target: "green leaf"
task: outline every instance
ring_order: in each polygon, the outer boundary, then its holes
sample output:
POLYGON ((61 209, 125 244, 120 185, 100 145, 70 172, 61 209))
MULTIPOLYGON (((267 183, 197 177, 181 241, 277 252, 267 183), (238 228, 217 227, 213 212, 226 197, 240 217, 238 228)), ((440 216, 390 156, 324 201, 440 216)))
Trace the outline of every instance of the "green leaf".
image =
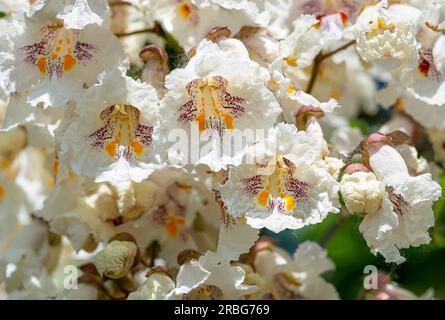
POLYGON ((352 128, 356 128, 360 129, 360 130, 363 135, 367 135, 368 133, 368 124, 365 120, 358 118, 353 118, 349 120, 349 126, 352 128))
POLYGON ((417 248, 413 248, 402 250, 402 254, 407 258, 406 262, 399 266, 395 272, 397 276, 395 279, 399 284, 419 296, 423 294, 430 288, 434 288, 434 297, 437 299, 445 299, 445 278, 443 275, 443 268, 445 264, 445 249, 438 249, 432 245, 426 245, 417 248))
POLYGON ((441 176, 440 183, 442 190, 442 197, 437 201, 435 203, 433 207, 435 215, 435 226, 432 232, 432 236, 434 244, 439 248, 445 248, 445 198, 444 194, 445 186, 445 172, 443 172, 441 176))
POLYGON ((301 239, 301 243, 305 239, 316 241, 319 243, 326 242, 326 234, 335 231, 325 245, 329 256, 334 262, 336 267, 335 271, 325 274, 325 278, 330 282, 334 284, 343 299, 355 299, 362 288, 362 283, 364 275, 363 271, 365 266, 372 264, 377 266, 381 264, 381 258, 373 255, 370 251, 366 243, 358 229, 361 219, 357 216, 350 216, 342 221, 339 214, 331 214, 320 224, 309 226, 296 232, 297 239, 301 239))
POLYGON ((164 37, 166 41, 165 50, 168 55, 169 59, 169 66, 170 70, 171 70, 182 67, 188 60, 183 48, 181 47, 177 41, 170 33, 166 32, 165 33, 164 37))
POLYGON ((129 69, 127 71, 126 75, 136 80, 141 78, 143 70, 143 69, 134 65, 131 65, 129 69))

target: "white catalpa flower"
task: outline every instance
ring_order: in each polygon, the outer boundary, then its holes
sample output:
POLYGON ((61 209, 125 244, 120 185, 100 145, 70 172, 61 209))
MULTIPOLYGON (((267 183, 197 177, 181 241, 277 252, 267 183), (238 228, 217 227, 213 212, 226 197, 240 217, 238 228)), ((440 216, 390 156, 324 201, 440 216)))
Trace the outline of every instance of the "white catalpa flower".
POLYGON ((405 161, 398 151, 391 146, 384 144, 380 146, 378 142, 370 145, 369 158, 370 167, 379 181, 384 185, 384 194, 381 206, 378 211, 366 215, 359 228, 373 253, 379 253, 389 262, 401 263, 406 260, 399 254, 399 249, 426 244, 431 241, 428 230, 434 223, 434 216, 431 204, 441 196, 441 188, 432 178, 430 173, 415 176, 411 176, 405 161))
MULTIPOLYGON (((106 24, 108 19, 108 3, 104 0, 64 0, 57 2, 62 2, 63 8, 58 12, 57 17, 58 19, 62 19, 66 28, 73 29, 81 29, 90 24, 95 24, 99 25, 106 24)), ((45 3, 45 6, 52 5, 51 0, 47 0, 43 1, 39 1, 45 3)), ((42 10, 46 10, 44 6, 42 10)), ((59 8, 62 6, 59 3, 59 8)))
POLYGON ((388 1, 384 0, 375 5, 367 7, 359 16, 353 28, 353 32, 356 38, 356 47, 359 54, 365 61, 370 62, 377 60, 393 59, 410 63, 417 58, 419 45, 416 40, 416 24, 421 12, 413 7, 405 5, 394 5, 388 8, 388 1))
POLYGON ((405 161, 411 175, 415 176, 420 174, 429 173, 431 170, 428 161, 424 158, 419 155, 417 150, 414 146, 404 143, 405 144, 397 145, 395 148, 401 155, 405 161))
POLYGON ((18 36, 22 30, 22 24, 21 20, 15 18, 10 21, 7 19, 0 19, 0 27, 2 31, 0 34, 0 58, 2 62, 0 65, 0 99, 6 104, 10 94, 11 90, 7 88, 10 86, 10 80, 9 78, 10 68, 5 65, 7 61, 14 57, 9 53, 12 51, 12 43, 10 39, 18 36))
MULTIPOLYGON (((197 299, 258 300, 340 299, 345 281, 332 272, 335 266, 322 246, 308 240, 306 230, 330 221, 331 213, 361 221, 352 228, 361 233, 371 253, 386 263, 402 264, 408 251, 441 239, 439 210, 445 158, 445 0, 0 0, 0 299, 193 300, 197 299), (282 240, 282 232, 299 236, 281 248, 273 244, 282 240), (336 276, 340 293, 328 280, 336 276), (378 131, 365 137, 365 131, 378 131)), ((391 282, 391 278, 380 272, 366 281, 376 289, 360 289, 358 299, 417 299, 415 295, 391 282)), ((338 226, 321 228, 324 244, 338 226)), ((419 298, 433 298, 431 290, 419 298)))
POLYGON ((320 31, 321 36, 320 41, 324 50, 331 51, 341 46, 344 41, 350 38, 350 34, 349 30, 352 24, 354 24, 357 17, 360 11, 369 0, 313 0, 298 0, 294 2, 295 11, 302 15, 310 15, 315 16, 318 22, 314 27, 320 31))
POLYGON ((269 15, 267 11, 260 12, 260 11, 255 1, 245 0, 240 0, 236 1, 230 0, 191 0, 198 8, 203 8, 211 6, 213 4, 219 5, 221 7, 227 10, 233 10, 240 11, 245 14, 246 18, 251 20, 249 21, 245 21, 245 25, 259 25, 266 26, 269 19, 269 15))
POLYGON ((268 12, 269 16, 269 21, 267 24, 267 29, 269 34, 275 39, 283 39, 290 33, 293 28, 292 23, 298 16, 299 13, 294 9, 293 4, 295 4, 295 0, 253 0, 257 5, 259 9, 268 12))
POLYGON ((15 128, 9 131, 4 132, 0 132, 0 168, 6 168, 10 167, 21 151, 26 147, 27 139, 27 134, 24 129, 19 127, 20 128, 15 128))
POLYGON ((278 57, 279 53, 279 42, 272 37, 269 33, 269 29, 256 27, 244 26, 234 37, 240 40, 245 45, 249 52, 250 58, 254 61, 258 63, 262 66, 268 68, 271 63, 278 57))
MULTIPOLYGON (((7 93, 12 93, 17 91, 21 93, 29 92, 28 101, 34 106, 42 102, 45 107, 49 106, 58 107, 63 105, 70 99, 76 98, 80 93, 83 85, 90 86, 96 81, 98 73, 119 63, 125 59, 119 42, 112 33, 99 25, 103 20, 96 14, 87 15, 84 11, 86 1, 77 0, 75 6, 65 6, 61 1, 47 0, 41 9, 25 19, 16 29, 14 33, 5 35, 6 49, 2 47, 3 62, 0 71, 1 82, 7 93)), ((94 4, 104 3, 106 9, 106 1, 101 1, 94 4)))
POLYGON ((45 299, 53 297, 57 294, 57 289, 53 280, 49 272, 48 263, 48 259, 51 255, 54 248, 50 244, 47 225, 41 221, 33 220, 30 224, 23 228, 15 234, 11 242, 5 251, 0 254, 0 282, 5 282, 10 299, 15 299, 19 300, 28 299, 45 299))
POLYGON ((256 154, 256 163, 252 165, 247 164, 229 169, 229 177, 227 181, 221 188, 221 195, 229 213, 236 216, 245 215, 247 219, 247 223, 256 228, 267 228, 275 232, 279 232, 285 229, 298 229, 310 224, 319 223, 330 213, 339 212, 337 200, 338 185, 325 166, 320 165, 315 162, 321 159, 323 144, 317 138, 303 131, 298 132, 293 125, 278 124, 276 128, 270 130, 268 141, 277 150, 268 150, 266 146, 256 154))
POLYGON ((127 300, 164 300, 168 295, 171 291, 175 289, 175 283, 169 276, 164 273, 154 271, 140 287, 135 291, 129 294, 127 300))
POLYGON ((278 300, 322 299, 323 300, 338 300, 339 296, 334 286, 323 279, 320 274, 335 268, 333 262, 327 257, 327 253, 315 242, 307 241, 299 245, 292 258, 287 253, 278 251, 273 248, 262 250, 256 253, 253 264, 258 274, 265 280, 266 297, 278 300))
POLYGON ((197 259, 192 257, 186 260, 181 266, 176 281, 176 287, 169 295, 170 299, 176 299, 180 298, 185 299, 238 299, 251 294, 258 290, 258 286, 246 284, 245 279, 246 273, 241 266, 231 265, 230 260, 237 260, 242 253, 247 253, 258 237, 258 230, 255 230, 245 223, 244 219, 227 217, 222 223, 216 252, 208 251, 197 259))
POLYGON ((53 10, 57 10, 57 18, 66 20, 70 28, 82 28, 89 24, 94 23, 101 25, 108 22, 108 5, 107 1, 101 0, 61 0, 57 1, 49 0, 32 0, 28 2, 28 6, 24 7, 26 10, 26 15, 29 17, 42 10, 46 10, 47 6, 53 6, 53 10))
POLYGON ((420 124, 428 128, 433 127, 440 128, 445 126, 445 119, 444 114, 445 102, 445 54, 445 37, 441 28, 437 26, 441 20, 445 23, 445 2, 434 2, 431 6, 431 15, 425 14, 422 18, 417 37, 421 45, 419 52, 419 58, 416 63, 402 66, 399 73, 393 76, 392 82, 385 88, 379 92, 378 98, 382 104, 386 107, 396 104, 401 107, 420 124), (437 21, 441 11, 443 11, 443 17, 437 21))
POLYGON ((152 208, 155 199, 154 199, 158 188, 154 183, 148 180, 145 180, 141 182, 125 181, 111 185, 116 201, 116 205, 119 215, 119 222, 124 223, 137 218, 146 211, 152 208))
POLYGON ((148 180, 150 184, 149 188, 150 195, 154 200, 151 207, 147 208, 140 217, 118 226, 117 231, 132 234, 143 249, 155 242, 159 244, 162 256, 169 266, 176 264, 178 254, 184 250, 191 249, 201 251, 216 247, 218 232, 221 219, 219 206, 214 200, 214 195, 201 184, 195 181, 193 175, 186 175, 182 170, 164 169, 155 172, 148 180))
POLYGON ((4 240, 10 233, 18 225, 20 216, 30 211, 31 205, 28 200, 24 191, 15 181, 14 176, 11 177, 12 169, 8 168, 0 168, 0 218, 2 222, 0 226, 0 240, 4 240))
POLYGON ((52 155, 48 156, 44 149, 28 146, 18 156, 14 164, 17 168, 17 174, 15 178, 15 182, 25 193, 29 203, 30 203, 30 212, 41 209, 45 200, 46 200, 53 190, 55 183, 54 173, 51 166, 52 155))
POLYGON ((64 112, 63 108, 58 108, 44 109, 39 106, 33 107, 28 103, 26 101, 26 96, 19 93, 14 93, 9 99, 7 106, 4 120, 0 131, 9 132, 19 127, 23 127, 26 128, 27 136, 27 144, 37 147, 52 148, 54 144, 54 137, 55 131, 62 117, 64 112))
POLYGON ((240 1, 208 0, 156 0, 152 5, 154 10, 153 16, 156 20, 160 21, 165 30, 173 35, 178 41, 181 46, 188 50, 198 44, 208 30, 218 26, 226 26, 233 33, 237 33, 244 25, 259 26, 266 26, 269 18, 267 11, 260 12, 258 8, 253 1, 244 0, 240 1))
POLYGON ((297 90, 302 90, 308 83, 310 76, 310 70, 315 58, 323 48, 320 41, 320 31, 315 28, 317 21, 314 17, 305 15, 297 19, 294 24, 294 30, 287 38, 280 42, 279 54, 276 60, 270 65, 271 79, 268 86, 274 91, 276 96, 283 108, 285 120, 291 122, 292 113, 294 113, 299 109, 295 105, 294 99, 290 98, 295 94, 297 90))
POLYGON ((375 102, 376 86, 374 78, 369 74, 362 64, 361 60, 357 55, 354 49, 350 48, 336 54, 330 59, 324 61, 320 68, 319 74, 315 83, 311 94, 321 101, 327 101, 330 99, 335 99, 341 107, 335 110, 335 112, 326 116, 326 118, 338 116, 351 118, 357 116, 362 112, 372 115, 376 113, 378 109, 375 102), (351 79, 347 84, 343 79, 351 79))
POLYGON ((29 10, 30 6, 30 1, 26 0, 0 0, 0 12, 5 15, 2 18, 10 19, 12 16, 15 20, 21 14, 26 11, 29 10))
POLYGON ((437 1, 428 6, 428 11, 423 15, 419 24, 419 30, 417 34, 417 39, 421 43, 418 62, 412 65, 406 65, 401 67, 400 74, 393 76, 393 80, 386 88, 382 90, 379 96, 385 106, 393 105, 397 99, 397 102, 408 114, 425 127, 433 127, 440 128, 445 126, 445 119, 444 114, 445 102, 445 62, 445 36, 443 35, 444 27, 439 26, 445 23, 445 3, 442 1, 437 1))
POLYGON ((420 18, 418 23, 419 27, 416 36, 418 43, 418 58, 412 63, 404 64, 395 72, 391 75, 392 80, 387 87, 380 91, 377 97, 380 103, 387 107, 395 104, 400 107, 422 125, 426 127, 435 127, 439 128, 445 126, 444 108, 445 102, 445 85, 444 79, 445 71, 443 67, 445 59, 445 36, 443 36, 443 28, 439 27, 441 23, 445 23, 445 2, 438 1, 430 4, 429 9, 420 18))
POLYGON ((339 107, 335 99, 331 99, 327 102, 321 102, 319 101, 311 95, 301 91, 296 91, 291 97, 296 102, 298 109, 294 116, 295 122, 298 129, 306 131, 307 134, 311 136, 317 141, 317 145, 321 145, 320 156, 324 158, 329 155, 329 149, 324 137, 324 133, 319 121, 318 120, 326 114, 332 113, 336 109, 339 107))
MULTIPOLYGON (((215 172, 225 169, 227 165, 240 163, 243 150, 232 152, 231 148, 224 148, 220 150, 223 138, 228 139, 234 137, 245 129, 251 130, 262 129, 267 129, 272 126, 281 110, 273 95, 265 86, 269 78, 267 71, 251 60, 247 50, 238 39, 219 40, 218 44, 205 40, 201 42, 194 55, 185 68, 173 70, 166 78, 166 85, 168 92, 161 106, 161 112, 164 117, 166 135, 170 135, 171 131, 178 128, 185 131, 192 144, 199 147, 199 154, 191 154, 193 164, 206 164, 215 172)), ((179 141, 179 150, 169 150, 169 160, 176 163, 189 164, 188 148, 184 152, 183 147, 188 147, 189 142, 179 141)))
POLYGON ((445 126, 445 119, 443 111, 444 107, 441 96, 443 94, 442 90, 443 82, 436 82, 429 84, 427 83, 434 80, 423 77, 417 68, 405 68, 405 84, 410 85, 412 89, 403 87, 399 79, 394 79, 384 88, 377 92, 377 100, 383 107, 388 108, 395 106, 400 110, 404 111, 416 121, 423 126, 427 128, 440 128, 445 126), (429 93, 437 104, 431 100, 428 102, 423 101, 421 96, 414 97, 409 91, 414 88, 419 94, 421 91, 426 99, 429 93), (411 79, 421 80, 414 83, 411 79), (416 88, 417 84, 422 85, 416 88), (430 91, 426 91, 427 86, 430 91), (410 79, 411 75, 415 77, 410 79))
POLYGON ((99 83, 86 90, 76 107, 78 114, 71 122, 63 137, 60 158, 62 162, 69 164, 75 173, 93 178, 98 182, 109 181, 118 182, 128 180, 139 182, 146 178, 160 165, 159 152, 154 151, 158 145, 158 100, 156 92, 151 86, 123 75, 124 69, 118 69, 100 74, 99 83))
POLYGON ((229 299, 227 300, 239 299, 246 295, 252 294, 257 290, 256 286, 248 285, 244 284, 245 272, 241 266, 231 266, 229 261, 221 259, 218 254, 208 250, 205 254, 198 259, 191 260, 182 265, 177 276, 176 283, 176 288, 170 294, 170 299, 199 300, 204 300, 209 299, 214 300, 218 300, 229 299))
POLYGON ((363 6, 369 2, 369 0, 254 0, 261 9, 263 8, 270 13, 270 19, 267 28, 276 39, 284 39, 293 29, 293 24, 296 19, 302 15, 312 15, 319 21, 316 27, 323 31, 324 35, 335 36, 342 36, 343 29, 351 23, 353 23, 363 6))
POLYGON ((310 66, 313 62, 313 60, 322 48, 320 41, 321 34, 315 27, 317 20, 313 16, 303 15, 294 22, 294 31, 280 43, 280 53, 283 58, 282 59, 291 67, 296 67, 298 66, 303 69, 310 66))
POLYGON ((404 110, 414 118, 418 122, 427 127, 435 127, 440 128, 445 126, 445 71, 442 65, 445 60, 442 56, 445 49, 445 36, 441 35, 434 43, 432 47, 422 47, 419 51, 420 58, 417 65, 413 67, 406 66, 401 72, 400 82, 403 89, 403 103, 404 110))
POLYGON ((346 207, 350 213, 363 213, 372 215, 380 208, 384 193, 384 186, 376 177, 373 172, 357 171, 350 174, 344 174, 340 184, 340 190, 346 207))
MULTIPOLYGON (((66 179, 58 181, 54 191, 45 203, 43 208, 35 213, 49 223, 51 231, 57 234, 67 236, 76 252, 82 249, 90 251, 95 248, 98 243, 102 241, 106 241, 116 234, 115 229, 114 220, 120 217, 116 207, 115 196, 111 188, 104 184, 94 184, 83 178, 77 177, 71 172, 66 179)), ((63 167, 59 169, 60 175, 67 169, 63 167)))

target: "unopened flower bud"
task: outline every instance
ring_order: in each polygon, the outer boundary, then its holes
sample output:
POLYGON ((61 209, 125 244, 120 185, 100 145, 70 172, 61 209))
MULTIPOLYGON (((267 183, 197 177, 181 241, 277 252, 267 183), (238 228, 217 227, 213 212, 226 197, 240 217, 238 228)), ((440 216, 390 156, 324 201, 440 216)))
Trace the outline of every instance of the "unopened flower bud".
POLYGON ((385 135, 381 133, 377 132, 375 132, 368 136, 364 141, 366 145, 377 143, 387 143, 389 142, 389 138, 385 135))
POLYGON ((171 292, 175 288, 175 284, 173 280, 166 274, 161 272, 153 272, 148 278, 137 290, 129 294, 127 300, 161 300, 166 298, 167 294, 171 292))
POLYGON ((340 190, 347 209, 351 213, 360 213, 371 214, 376 212, 380 207, 384 193, 384 186, 376 177, 372 172, 357 171, 350 174, 345 174, 342 179, 340 185, 340 190))
POLYGON ((298 130, 305 130, 306 128, 307 123, 311 117, 314 117, 318 119, 322 118, 325 114, 323 110, 319 107, 313 106, 302 106, 298 111, 296 115, 296 123, 298 130))
POLYGON ((274 240, 266 237, 261 237, 261 238, 257 240, 257 241, 252 247, 250 250, 249 254, 251 255, 251 260, 253 261, 258 253, 264 250, 274 251, 275 246, 273 241, 274 240))
POLYGON ((369 172, 369 170, 367 167, 360 163, 354 163, 352 164, 347 166, 344 171, 345 174, 352 174, 355 172, 369 172))
POLYGON ((178 265, 182 265, 187 262, 189 261, 198 259, 201 255, 202 254, 197 251, 192 249, 186 249, 178 254, 177 259, 177 261, 178 265))
POLYGON ((93 261, 100 275, 104 275, 108 277, 113 279, 117 279, 122 277, 126 275, 130 270, 134 263, 134 260, 137 254, 137 248, 136 244, 130 241, 122 241, 116 240, 107 244, 107 246, 94 257, 93 261))
POLYGON ((362 141, 361 146, 363 150, 363 155, 362 159, 364 164, 370 168, 369 160, 370 156, 378 150, 381 146, 390 144, 391 142, 391 138, 390 138, 384 134, 376 132, 370 135, 365 139, 362 141))
POLYGON ((228 38, 231 36, 231 32, 228 28, 226 25, 226 27, 222 27, 216 26, 207 31, 205 35, 204 34, 204 38, 213 42, 217 42, 222 39, 228 38))
MULTIPOLYGON (((205 33, 204 38, 208 40, 216 43, 223 39, 229 38, 231 35, 231 31, 227 28, 229 27, 213 27, 205 33)), ((189 50, 187 55, 190 60, 196 53, 196 50, 198 46, 197 44, 196 46, 194 46, 189 50)))
POLYGON ((390 139, 392 144, 395 145, 399 145, 409 143, 410 139, 410 136, 404 132, 399 130, 388 133, 386 136, 390 139))
POLYGON ((163 94, 165 91, 164 85, 165 77, 169 72, 168 59, 167 53, 161 48, 157 46, 153 45, 148 45, 141 50, 139 55, 141 59, 145 62, 145 67, 142 74, 141 79, 146 82, 153 86, 155 89, 163 94))
POLYGON ((195 288, 188 293, 183 295, 183 299, 186 300, 222 300, 224 297, 222 290, 218 287, 214 285, 205 284, 201 284, 201 285, 196 288, 195 288))

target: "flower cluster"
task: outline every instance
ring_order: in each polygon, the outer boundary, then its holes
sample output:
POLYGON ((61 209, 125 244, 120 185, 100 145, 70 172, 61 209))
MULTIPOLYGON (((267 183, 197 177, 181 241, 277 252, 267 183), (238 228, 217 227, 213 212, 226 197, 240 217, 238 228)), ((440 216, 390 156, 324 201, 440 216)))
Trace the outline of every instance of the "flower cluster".
MULTIPOLYGON (((24 299, 340 299, 338 291, 324 274, 336 268, 326 249, 315 241, 299 241, 298 248, 286 251, 266 236, 288 230, 296 232, 338 217, 341 221, 354 217, 361 221, 356 227, 372 253, 387 263, 402 264, 406 259, 399 250, 431 243, 430 229, 435 226, 433 205, 442 193, 438 180, 445 164, 445 1, 294 0, 122 0, 0 0, 0 297, 24 299), (362 130, 352 123, 359 118, 381 118, 385 119, 362 130), (73 278, 66 270, 73 265, 73 278), (430 151, 424 153, 426 140, 430 151)), ((366 295, 371 299, 416 298, 413 294, 398 288, 384 274, 383 287, 366 295)))

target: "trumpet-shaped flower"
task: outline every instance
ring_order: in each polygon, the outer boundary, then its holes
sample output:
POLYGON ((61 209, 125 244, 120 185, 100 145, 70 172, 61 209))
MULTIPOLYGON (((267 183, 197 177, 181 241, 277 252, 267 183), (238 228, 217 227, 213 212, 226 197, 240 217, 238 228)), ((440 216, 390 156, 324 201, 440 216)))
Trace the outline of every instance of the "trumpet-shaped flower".
MULTIPOLYGON (((169 135, 171 130, 178 128, 193 133, 187 138, 200 140, 191 143, 199 146, 200 151, 194 164, 206 164, 215 172, 225 169, 227 165, 239 163, 242 156, 243 148, 234 152, 229 148, 219 149, 224 138, 231 139, 244 130, 266 129, 272 126, 281 110, 272 93, 265 87, 269 78, 267 71, 249 58, 248 52, 240 40, 228 39, 221 41, 217 44, 204 39, 197 48, 196 52, 185 68, 173 70, 166 78, 167 95, 161 104, 161 112, 164 116, 165 135, 169 135)), ((179 149, 178 153, 169 153, 170 161, 189 164, 188 154, 179 149)))
POLYGON ((124 70, 119 69, 101 74, 99 78, 100 83, 87 90, 83 98, 78 102, 77 107, 78 116, 71 120, 70 124, 63 137, 60 157, 61 161, 70 165, 75 173, 94 178, 98 181, 110 181, 119 182, 125 180, 141 181, 150 175, 161 163, 155 151, 159 141, 158 132, 158 105, 157 94, 151 86, 132 79, 122 74, 124 70))
POLYGON ((325 166, 316 162, 322 159, 322 142, 315 137, 305 132, 298 132, 293 125, 278 124, 276 128, 271 129, 269 140, 276 142, 276 153, 267 147, 257 153, 255 164, 230 168, 228 181, 221 187, 221 194, 229 213, 236 216, 243 215, 247 216, 247 223, 256 228, 267 228, 275 232, 279 232, 285 229, 298 229, 310 224, 319 223, 330 213, 338 212, 338 184, 325 166))
POLYGON ((123 61, 125 57, 117 39, 101 25, 104 21, 100 16, 106 13, 106 1, 94 2, 94 7, 103 7, 103 11, 98 14, 90 11, 91 15, 84 13, 87 8, 85 0, 76 0, 75 5, 66 5, 62 2, 52 0, 48 0, 31 17, 25 17, 24 21, 12 32, 4 35, 5 49, 2 45, 3 62, 0 71, 1 82, 8 93, 29 91, 28 101, 34 106, 41 103, 45 106, 59 107, 64 105, 68 100, 76 98, 80 93, 83 85, 90 86, 96 82, 97 75, 106 68, 110 68, 123 61))
POLYGON ((411 176, 405 161, 396 149, 388 145, 384 145, 372 151, 369 158, 370 166, 376 176, 384 186, 384 193, 381 205, 378 211, 366 215, 359 228, 373 253, 381 253, 387 262, 403 263, 406 259, 400 255, 399 249, 430 243, 431 239, 427 230, 434 225, 434 217, 432 207, 432 203, 440 197, 441 189, 439 185, 433 181, 430 173, 415 176, 411 176))

